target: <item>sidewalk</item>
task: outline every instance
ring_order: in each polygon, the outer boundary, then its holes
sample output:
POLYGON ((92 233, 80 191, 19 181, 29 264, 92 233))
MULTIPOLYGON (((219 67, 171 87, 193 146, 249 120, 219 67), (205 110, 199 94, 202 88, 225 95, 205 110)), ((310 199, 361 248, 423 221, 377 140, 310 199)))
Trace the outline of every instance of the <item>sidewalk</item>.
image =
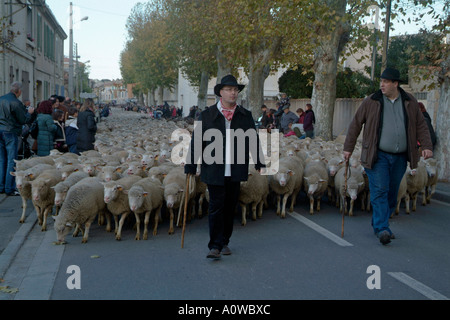
POLYGON ((0 282, 7 270, 29 233, 37 222, 36 216, 31 201, 28 204, 26 214, 27 218, 24 224, 19 223, 19 220, 22 213, 22 200, 20 196, 8 197, 4 194, 0 194, 0 282))

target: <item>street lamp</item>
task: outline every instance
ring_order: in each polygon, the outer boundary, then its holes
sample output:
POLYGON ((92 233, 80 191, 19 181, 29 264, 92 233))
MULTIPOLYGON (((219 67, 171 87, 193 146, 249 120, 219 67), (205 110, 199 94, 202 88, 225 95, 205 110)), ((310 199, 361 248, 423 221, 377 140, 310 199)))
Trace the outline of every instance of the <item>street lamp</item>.
MULTIPOLYGON (((70 98, 74 98, 74 73, 73 52, 73 4, 74 3, 70 2, 70 22, 69 43, 69 69, 68 94, 70 98)), ((88 20, 88 16, 84 16, 79 22, 88 20)))

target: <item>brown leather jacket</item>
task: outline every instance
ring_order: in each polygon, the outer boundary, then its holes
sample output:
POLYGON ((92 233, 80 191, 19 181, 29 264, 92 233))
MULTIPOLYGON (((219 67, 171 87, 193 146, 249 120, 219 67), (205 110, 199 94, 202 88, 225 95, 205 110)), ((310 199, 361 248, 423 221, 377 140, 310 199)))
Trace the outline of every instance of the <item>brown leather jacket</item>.
MULTIPOLYGON (((357 111, 349 127, 344 145, 344 151, 353 152, 358 137, 364 124, 364 129, 361 154, 361 162, 364 167, 370 169, 376 161, 379 142, 381 134, 381 123, 383 115, 383 96, 380 90, 365 99, 357 111)), ((406 92, 401 88, 399 88, 403 104, 405 119, 405 124, 408 142, 408 148, 407 153, 411 168, 416 168, 420 157, 417 145, 417 141, 419 141, 423 149, 433 150, 432 144, 428 128, 420 109, 417 101, 413 96, 406 92)))

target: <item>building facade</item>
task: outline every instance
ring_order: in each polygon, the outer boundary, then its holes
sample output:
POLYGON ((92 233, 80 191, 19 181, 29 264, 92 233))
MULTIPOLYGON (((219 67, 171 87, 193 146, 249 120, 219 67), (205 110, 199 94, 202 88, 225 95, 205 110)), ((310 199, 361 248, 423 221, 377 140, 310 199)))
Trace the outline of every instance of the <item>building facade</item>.
POLYGON ((64 69, 63 65, 64 51, 64 41, 68 37, 44 0, 11 0, 7 2, 1 1, 0 6, 1 32, 0 61, 0 83, 1 95, 9 92, 11 83, 18 81, 23 83, 21 100, 30 100, 32 105, 36 106, 38 102, 48 99, 52 94, 64 95, 64 69))

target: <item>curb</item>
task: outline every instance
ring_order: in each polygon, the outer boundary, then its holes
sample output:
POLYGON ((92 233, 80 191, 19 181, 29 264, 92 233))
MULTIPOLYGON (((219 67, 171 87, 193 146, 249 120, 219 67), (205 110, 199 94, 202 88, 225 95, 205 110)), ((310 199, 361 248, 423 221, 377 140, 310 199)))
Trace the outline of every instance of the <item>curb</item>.
POLYGON ((37 222, 37 219, 28 219, 29 221, 21 225, 9 243, 0 256, 0 279, 3 278, 14 259, 29 234, 37 222))

